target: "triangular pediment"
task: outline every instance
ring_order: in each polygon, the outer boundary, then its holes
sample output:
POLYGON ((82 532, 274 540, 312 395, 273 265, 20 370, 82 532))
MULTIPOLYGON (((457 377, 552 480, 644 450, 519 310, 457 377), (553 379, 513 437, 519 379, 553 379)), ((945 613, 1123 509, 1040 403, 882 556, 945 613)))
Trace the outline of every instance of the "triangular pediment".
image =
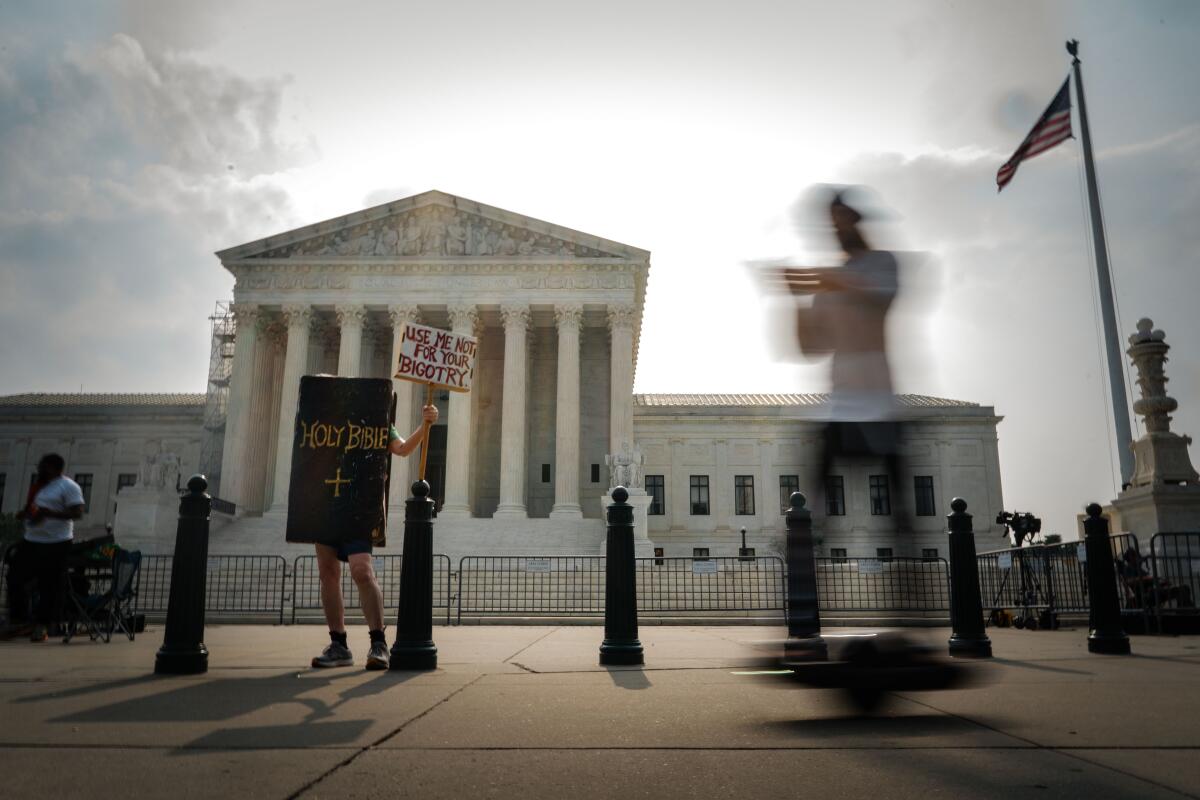
POLYGON ((437 191, 431 191, 217 252, 222 262, 267 259, 309 260, 314 259, 493 259, 513 260, 536 259, 646 259, 649 255, 646 251, 437 191))

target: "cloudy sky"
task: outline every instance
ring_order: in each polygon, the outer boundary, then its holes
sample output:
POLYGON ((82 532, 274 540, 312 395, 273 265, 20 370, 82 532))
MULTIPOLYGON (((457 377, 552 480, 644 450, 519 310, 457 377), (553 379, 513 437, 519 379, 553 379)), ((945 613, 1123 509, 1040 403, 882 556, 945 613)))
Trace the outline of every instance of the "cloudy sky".
POLYGON ((1006 505, 1043 514, 1048 529, 1069 532, 1076 508, 1115 494, 1117 467, 1106 393, 1077 141, 1027 162, 1001 195, 993 177, 1068 74, 1065 39, 1079 38, 1122 329, 1149 315, 1173 343, 1170 390, 1181 403, 1175 429, 1200 434, 1200 80, 1200 4, 1181 2, 624 2, 168 3, 60 3, 33 0, 0 5, 0 391, 203 391, 209 312, 233 287, 212 251, 433 188, 648 249, 653 263, 636 384, 637 391, 823 391, 823 368, 778 362, 747 262, 789 256, 819 259, 817 243, 800 240, 793 215, 796 198, 815 181, 868 183, 897 215, 888 242, 923 253, 895 319, 900 389, 982 402, 1006 417, 999 430, 1006 505))

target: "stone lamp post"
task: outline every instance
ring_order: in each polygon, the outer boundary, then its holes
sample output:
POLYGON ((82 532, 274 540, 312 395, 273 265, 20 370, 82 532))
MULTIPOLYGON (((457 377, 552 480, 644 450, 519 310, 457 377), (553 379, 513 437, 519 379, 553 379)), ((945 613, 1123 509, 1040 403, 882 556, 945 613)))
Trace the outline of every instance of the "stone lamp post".
POLYGON ((1167 378, 1164 367, 1169 349, 1163 331, 1154 329, 1152 320, 1144 318, 1137 323, 1137 332, 1130 336, 1128 353, 1138 373, 1137 381, 1141 396, 1134 404, 1134 411, 1143 418, 1145 433, 1131 444, 1135 458, 1135 469, 1129 485, 1125 486, 1113 504, 1115 529, 1136 533, 1140 541, 1148 543, 1155 532, 1193 530, 1200 528, 1200 477, 1192 465, 1188 451, 1190 436, 1176 434, 1170 430, 1171 415, 1179 404, 1166 393, 1167 378))

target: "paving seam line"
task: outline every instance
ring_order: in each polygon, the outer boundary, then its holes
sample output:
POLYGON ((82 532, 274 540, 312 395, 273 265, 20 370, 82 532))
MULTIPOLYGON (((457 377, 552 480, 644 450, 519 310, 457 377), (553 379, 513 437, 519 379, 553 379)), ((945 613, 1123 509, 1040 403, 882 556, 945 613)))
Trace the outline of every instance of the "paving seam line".
POLYGON ((411 724, 421 719, 484 677, 480 674, 418 714, 402 723, 395 729, 385 734, 375 741, 358 749, 340 762, 287 796, 286 800, 294 800, 318 785, 336 772, 349 765, 361 755, 377 747, 400 733, 411 724))
MULTIPOLYGON (((1178 795, 1196 800, 1200 795, 1191 794, 1159 782, 1110 765, 1099 763, 1064 750, 1082 748, 1062 748, 1044 745, 1031 739, 1004 731, 988 724, 937 707, 897 692, 896 696, 938 712, 945 714, 1019 741, 1027 742, 1037 749, 1049 752, 1122 775, 1135 780, 1143 782, 1178 795)), ((1106 749, 1127 749, 1114 747, 1106 749)))
POLYGON ((502 663, 509 663, 511 660, 543 640, 556 631, 560 629, 561 626, 554 626, 541 636, 526 645, 505 659, 502 663))

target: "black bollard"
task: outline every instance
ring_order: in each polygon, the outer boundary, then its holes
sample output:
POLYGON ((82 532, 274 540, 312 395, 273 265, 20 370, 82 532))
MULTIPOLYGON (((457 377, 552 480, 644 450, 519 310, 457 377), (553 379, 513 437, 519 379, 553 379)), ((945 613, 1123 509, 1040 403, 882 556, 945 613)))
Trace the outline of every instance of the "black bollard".
POLYGON ((396 639, 390 651, 389 668, 393 670, 432 670, 437 668, 437 648, 432 639, 432 589, 433 577, 432 520, 435 503, 430 497, 430 485, 422 479, 412 485, 412 496, 406 502, 403 553, 396 639))
POLYGON ((181 498, 176 541, 173 557, 168 610, 163 643, 156 655, 155 672, 159 674, 198 674, 207 672, 208 652, 204 642, 206 575, 211 497, 206 493, 207 481, 203 475, 192 475, 187 484, 189 493, 181 498))
POLYGON ((949 655, 959 657, 992 657, 991 642, 985 634, 975 542, 973 533, 972 516, 966 512, 967 504, 962 498, 954 498, 951 503, 952 513, 948 515, 952 637, 949 641, 949 655))
POLYGON ((790 497, 790 506, 786 512, 787 588, 786 614, 788 631, 787 658, 820 661, 828 660, 827 644, 820 635, 820 623, 811 512, 806 508, 806 498, 801 492, 793 492, 790 497))
POLYGON ((630 493, 623 487, 617 486, 611 494, 613 502, 607 508, 605 637, 599 651, 599 665, 644 665, 643 648, 638 637, 638 624, 636 590, 636 569, 634 547, 634 509, 627 501, 630 493))
POLYGON ((1130 642, 1122 627, 1121 622, 1113 554, 1109 536, 1109 524, 1107 518, 1103 517, 1101 505, 1093 503, 1086 507, 1087 518, 1084 522, 1088 588, 1090 598, 1088 652, 1106 654, 1131 654, 1130 642))

